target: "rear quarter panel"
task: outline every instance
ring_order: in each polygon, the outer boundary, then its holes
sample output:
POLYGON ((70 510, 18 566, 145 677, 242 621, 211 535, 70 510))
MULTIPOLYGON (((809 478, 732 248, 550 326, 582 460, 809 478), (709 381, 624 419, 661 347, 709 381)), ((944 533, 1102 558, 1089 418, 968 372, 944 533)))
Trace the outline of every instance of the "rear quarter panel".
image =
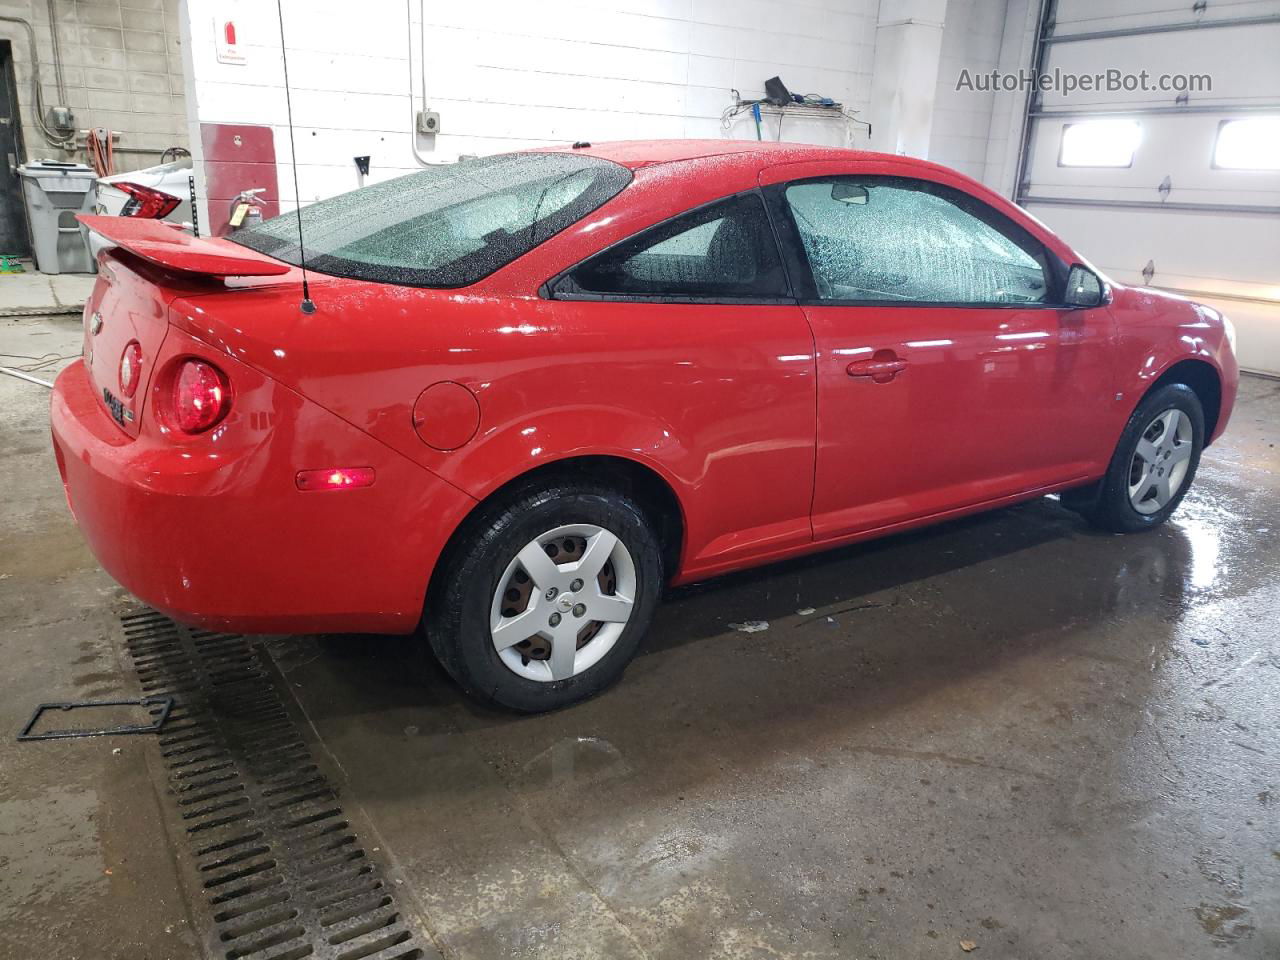
POLYGON ((815 418, 813 343, 807 322, 797 305, 715 305, 578 302, 459 294, 343 282, 312 287, 320 311, 309 317, 267 290, 242 292, 230 310, 229 295, 180 301, 172 307, 177 323, 217 349, 273 376, 478 500, 534 467, 579 455, 614 455, 648 466, 672 487, 686 516, 685 561, 695 569, 767 546, 778 548, 809 540, 815 418), (481 416, 474 438, 455 450, 439 450, 427 445, 414 428, 414 403, 426 388, 443 380, 462 384, 477 400, 481 416))

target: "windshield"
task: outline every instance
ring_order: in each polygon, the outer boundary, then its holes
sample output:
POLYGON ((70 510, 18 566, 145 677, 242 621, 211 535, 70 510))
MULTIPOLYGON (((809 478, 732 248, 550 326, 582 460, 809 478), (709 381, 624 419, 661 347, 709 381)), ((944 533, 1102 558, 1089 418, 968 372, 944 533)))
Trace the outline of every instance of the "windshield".
MULTIPOLYGON (((442 165, 308 205, 300 211, 307 269, 332 275, 414 286, 455 287, 471 284, 504 266, 605 203, 631 182, 630 170, 612 162, 588 156, 555 152, 509 154, 442 165)), ((298 242, 298 215, 296 211, 235 232, 228 239, 296 266, 302 265, 298 242)))

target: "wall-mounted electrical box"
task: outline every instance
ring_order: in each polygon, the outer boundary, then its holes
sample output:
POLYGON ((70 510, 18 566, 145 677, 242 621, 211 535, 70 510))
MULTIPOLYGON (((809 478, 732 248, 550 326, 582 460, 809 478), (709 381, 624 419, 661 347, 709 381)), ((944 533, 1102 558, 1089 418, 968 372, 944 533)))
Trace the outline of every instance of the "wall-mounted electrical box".
POLYGON ((75 130, 75 117, 70 108, 65 106, 54 106, 48 108, 45 119, 45 123, 58 134, 68 134, 75 130))
POLYGON ((426 135, 433 135, 440 133, 440 114, 435 111, 428 111, 424 110, 417 113, 417 129, 418 133, 426 135))

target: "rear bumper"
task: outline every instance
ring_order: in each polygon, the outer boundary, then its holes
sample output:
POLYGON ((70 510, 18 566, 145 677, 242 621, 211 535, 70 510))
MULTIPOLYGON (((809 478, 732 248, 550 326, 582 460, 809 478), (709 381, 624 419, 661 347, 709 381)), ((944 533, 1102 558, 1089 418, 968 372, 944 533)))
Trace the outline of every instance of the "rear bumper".
MULTIPOLYGON (((138 439, 126 438, 102 408, 80 360, 59 375, 50 401, 53 444, 70 507, 92 551, 112 577, 145 602, 180 621, 212 629, 243 632, 411 632, 419 619, 430 573, 447 537, 475 501, 335 416, 228 357, 208 353, 232 378, 237 400, 225 423, 198 438, 166 435, 146 411, 138 439), (302 493, 295 488, 297 470, 370 465, 378 472, 374 485, 364 489, 302 493)), ((198 340, 182 344, 185 355, 208 351, 198 340)))

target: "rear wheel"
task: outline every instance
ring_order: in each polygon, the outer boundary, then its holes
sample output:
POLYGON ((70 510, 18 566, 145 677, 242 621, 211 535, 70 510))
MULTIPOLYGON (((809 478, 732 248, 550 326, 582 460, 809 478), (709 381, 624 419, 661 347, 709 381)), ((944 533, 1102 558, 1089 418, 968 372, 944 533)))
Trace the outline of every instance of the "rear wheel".
POLYGON ((1063 502, 1082 513, 1094 526, 1114 532, 1135 532, 1159 526, 1175 511, 1194 479, 1204 441, 1204 415, 1198 396, 1185 384, 1169 384, 1153 391, 1138 407, 1130 419, 1113 456, 1107 474, 1094 490, 1064 495, 1063 502))
POLYGON ((551 485, 521 492, 486 510, 470 524, 441 572, 442 579, 431 596, 424 625, 431 647, 450 674, 472 695, 522 712, 553 710, 593 695, 620 677, 647 627, 660 594, 662 575, 659 546, 650 521, 634 500, 613 490, 578 484, 551 485))

